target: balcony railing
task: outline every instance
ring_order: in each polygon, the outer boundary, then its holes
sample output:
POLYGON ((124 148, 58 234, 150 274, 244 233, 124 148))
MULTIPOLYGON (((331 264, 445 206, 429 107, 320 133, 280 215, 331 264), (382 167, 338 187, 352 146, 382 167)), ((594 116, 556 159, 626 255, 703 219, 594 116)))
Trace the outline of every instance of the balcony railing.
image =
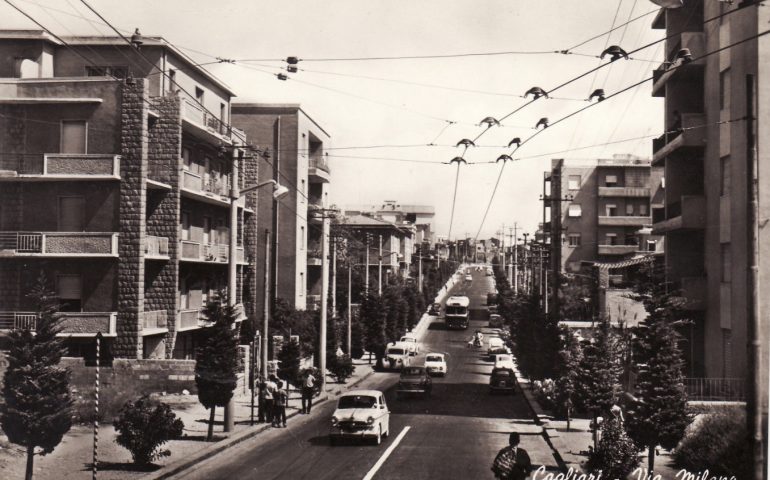
MULTIPOLYGON (((229 260, 229 245, 219 244, 203 244, 199 242, 183 240, 180 243, 180 259, 184 261, 210 262, 215 263, 227 263, 229 260)), ((242 246, 236 247, 236 261, 243 263, 245 260, 245 252, 242 246)))
POLYGON ((153 258, 168 258, 169 254, 169 242, 167 237, 163 237, 148 235, 146 236, 145 251, 145 256, 153 258))
POLYGON ((197 328, 204 326, 205 323, 200 309, 184 309, 180 310, 179 317, 179 330, 183 330, 197 328))
POLYGON ((230 137, 230 130, 225 123, 215 116, 203 109, 197 101, 184 97, 184 111, 183 118, 188 121, 206 129, 211 132, 226 137, 230 137))
POLYGON ((705 34, 702 32, 682 32, 677 36, 672 37, 667 40, 668 45, 673 45, 673 48, 667 48, 669 58, 658 67, 653 73, 653 83, 652 92, 653 96, 663 96, 665 92, 664 86, 669 80, 675 76, 680 76, 684 77, 697 68, 702 67, 705 63, 703 56, 705 52, 705 34), (690 63, 683 63, 682 60, 676 58, 676 55, 681 48, 688 48, 695 60, 690 63))
POLYGON ((599 191, 598 193, 600 197, 635 197, 650 198, 650 188, 644 187, 599 187, 599 191))
POLYGON ((327 158, 324 156, 318 155, 320 156, 314 156, 310 158, 310 168, 314 168, 322 170, 330 174, 330 169, 327 158))
POLYGON ((635 252, 639 250, 639 245, 598 245, 598 255, 621 255, 630 254, 635 252))
POLYGON ((681 121, 676 125, 669 127, 670 132, 664 134, 653 140, 653 164, 656 164, 679 149, 688 149, 704 148, 706 139, 705 116, 701 113, 685 113, 681 115, 681 121), (682 131, 677 131, 680 127, 682 131))
POLYGON ((737 402, 746 400, 745 392, 746 384, 744 378, 685 378, 685 387, 689 401, 733 401, 737 402))
POLYGON ((0 256, 53 256, 57 257, 80 256, 118 256, 118 233, 85 232, 0 232, 0 256))
POLYGON ((98 179, 120 179, 120 156, 109 154, 73 154, 45 153, 38 155, 25 155, 4 154, 0 155, 0 179, 17 178, 21 179, 28 178, 58 178, 70 180, 85 179, 91 180, 98 179))
POLYGON ((147 311, 143 312, 143 319, 142 323, 143 329, 149 330, 154 329, 168 329, 168 310, 156 310, 154 311, 147 311))
MULTIPOLYGON (((58 314, 61 331, 57 336, 92 336, 99 332, 106 336, 116 336, 117 312, 63 312, 58 314)), ((36 329, 38 317, 35 312, 7 312, 0 312, 0 330, 23 329, 36 329)))
POLYGON ((705 228, 706 222, 706 208, 705 197, 700 195, 683 195, 680 201, 669 203, 666 207, 666 220, 654 224, 652 234, 658 235, 677 230, 700 230, 705 228))
POLYGON ((230 190, 230 180, 229 175, 223 174, 215 178, 214 176, 206 176, 184 169, 182 171, 182 187, 190 191, 204 195, 215 194, 224 197, 228 197, 230 190))
POLYGON ((651 216, 598 216, 598 224, 601 226, 642 226, 651 224, 651 216))

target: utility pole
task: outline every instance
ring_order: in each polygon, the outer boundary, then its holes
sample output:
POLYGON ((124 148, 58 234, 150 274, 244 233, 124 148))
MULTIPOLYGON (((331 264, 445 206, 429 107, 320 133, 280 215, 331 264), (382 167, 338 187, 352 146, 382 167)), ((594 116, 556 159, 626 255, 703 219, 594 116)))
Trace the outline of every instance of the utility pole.
POLYGON ((515 260, 514 261, 515 255, 515 242, 516 236, 517 224, 518 223, 514 222, 514 227, 509 227, 509 238, 511 239, 510 244, 510 248, 514 249, 514 252, 512 256, 511 262, 509 262, 507 275, 509 280, 509 284, 514 284, 513 272, 515 260))
POLYGON ((352 357, 352 266, 349 262, 348 267, 348 292, 347 315, 348 319, 347 326, 347 351, 348 355, 352 357))
POLYGON ((747 288, 748 294, 747 363, 748 371, 747 394, 747 429, 752 462, 753 479, 758 480, 763 478, 763 469, 764 465, 762 439, 762 397, 761 386, 762 378, 760 364, 761 354, 760 331, 761 323, 759 297, 760 286, 759 267, 759 226, 758 171, 756 139, 755 134, 755 82, 754 75, 746 75, 745 83, 746 95, 746 159, 748 206, 747 224, 748 256, 748 277, 747 288))
POLYGON ((513 239, 514 261, 513 260, 514 269, 512 282, 514 286, 514 293, 518 295, 518 278, 519 274, 518 269, 518 244, 517 229, 517 225, 515 222, 513 230, 514 232, 513 239))
POLYGON ((331 292, 332 298, 331 303, 332 309, 332 317, 335 318, 337 317, 337 306, 336 301, 337 293, 336 295, 337 287, 337 276, 336 237, 331 237, 330 233, 330 237, 332 256, 332 261, 331 292))
POLYGON ((502 269, 504 275, 506 271, 506 261, 505 240, 505 225, 503 222, 501 231, 502 233, 501 248, 502 246, 502 269))
POLYGON ((422 245, 421 245, 419 246, 418 247, 418 289, 419 293, 423 293, 422 276, 422 245))
POLYGON ((369 287, 369 238, 370 238, 369 234, 366 234, 365 242, 366 246, 365 261, 365 266, 366 270, 365 275, 365 293, 368 297, 369 287))
POLYGON ((383 264, 382 251, 382 236, 380 233, 379 238, 379 246, 378 269, 378 295, 382 296, 382 268, 383 264))
POLYGON ((322 275, 320 315, 319 344, 319 366, 321 377, 320 382, 321 392, 325 392, 326 380, 326 346, 328 311, 327 305, 328 301, 329 279, 329 241, 330 219, 329 213, 324 205, 322 229, 322 275))
POLYGON ((524 247, 523 251, 524 257, 524 281, 525 293, 529 295, 531 293, 529 280, 530 274, 530 270, 528 261, 530 256, 527 247, 527 242, 529 233, 523 233, 524 239, 524 247))
MULTIPOLYGON (((232 174, 233 180, 230 186, 229 232, 228 273, 228 306, 235 307, 237 303, 237 248, 238 226, 238 205, 237 201, 240 197, 238 181, 239 177, 239 160, 242 160, 243 155, 243 151, 237 149, 233 152, 232 161, 232 174)), ((234 429, 234 421, 235 399, 231 398, 225 406, 223 415, 224 431, 229 432, 234 429)))
POLYGON ((271 256, 271 237, 270 230, 265 229, 265 259, 264 282, 264 307, 262 351, 262 375, 264 379, 268 379, 268 349, 269 345, 268 341, 269 321, 271 309, 270 294, 270 272, 271 268, 269 268, 271 256))

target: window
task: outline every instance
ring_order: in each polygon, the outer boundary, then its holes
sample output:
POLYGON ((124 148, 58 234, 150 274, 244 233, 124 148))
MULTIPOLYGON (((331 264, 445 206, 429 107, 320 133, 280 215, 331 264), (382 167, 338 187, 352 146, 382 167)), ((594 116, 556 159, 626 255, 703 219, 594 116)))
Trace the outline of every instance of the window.
POLYGON ((607 187, 611 187, 616 186, 618 182, 617 177, 617 175, 606 175, 605 179, 605 183, 607 187))
POLYGON ((732 266, 731 257, 731 243, 725 243, 721 245, 721 281, 725 283, 731 282, 731 264, 732 266))
POLYGON ((62 120, 61 123, 60 153, 82 154, 87 153, 87 122, 83 120, 62 120))
POLYGON ((579 175, 569 175, 568 180, 568 189, 571 190, 579 190, 581 182, 581 176, 579 175))
POLYGON ((58 198, 58 228, 60 232, 81 232, 85 230, 85 200, 83 196, 64 196, 58 198))
POLYGON ((56 280, 56 293, 58 298, 61 302, 61 311, 70 312, 82 311, 82 281, 80 275, 75 275, 67 274, 65 275, 57 275, 56 280))
POLYGON ((613 204, 608 204, 605 209, 606 213, 606 216, 612 217, 617 215, 617 206, 613 204))
POLYGON ((183 163, 184 167, 188 170, 191 170, 192 166, 192 153, 189 147, 183 147, 182 150, 182 155, 183 163))
POLYGON ((201 105, 203 104, 204 98, 204 90, 199 87, 195 87, 195 95, 197 102, 201 105))
POLYGON ((728 155, 720 158, 720 195, 723 196, 729 195, 731 190, 731 157, 728 155))
POLYGON ((720 72, 719 79, 719 105, 721 110, 730 109, 730 96, 731 82, 730 69, 728 68, 720 72))
POLYGON ((301 181, 301 192, 300 199, 301 203, 304 203, 306 194, 306 181, 307 180, 303 179, 301 181))
POLYGON ((203 245, 207 245, 211 244, 211 228, 212 224, 211 217, 207 216, 203 216, 203 245))
POLYGON ((627 203, 626 206, 626 216, 633 216, 634 214, 634 205, 631 203, 627 203))
POLYGON ((608 233, 610 234, 606 234, 606 245, 617 245, 617 235, 613 233, 608 233))
POLYGON ((572 247, 579 247, 580 245, 581 239, 581 235, 578 233, 572 233, 568 235, 569 242, 569 246, 572 247))
POLYGON ((643 203, 639 205, 639 215, 642 216, 647 216, 648 214, 648 205, 645 203, 643 203))
POLYGON ((305 226, 300 226, 300 234, 301 232, 300 241, 300 250, 304 250, 305 248, 305 226))
POLYGON ((168 77, 169 81, 168 88, 169 92, 173 92, 176 86, 176 70, 172 69, 168 69, 168 77))
POLYGON ((107 76, 122 79, 128 78, 128 66, 86 66, 86 76, 91 77, 100 76, 107 76))
POLYGON ((651 252, 655 252, 657 249, 657 242, 653 240, 647 240, 647 251, 651 252))
POLYGON ((579 204, 570 204, 568 208, 568 217, 580 217, 582 216, 582 212, 581 205, 579 204))
POLYGON ((182 240, 190 240, 190 219, 189 212, 185 211, 181 212, 182 234, 182 240))

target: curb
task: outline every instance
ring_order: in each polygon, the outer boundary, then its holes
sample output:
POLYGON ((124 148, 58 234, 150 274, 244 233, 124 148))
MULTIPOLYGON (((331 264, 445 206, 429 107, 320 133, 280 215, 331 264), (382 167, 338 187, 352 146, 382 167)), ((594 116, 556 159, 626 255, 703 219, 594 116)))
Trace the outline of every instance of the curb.
MULTIPOLYGON (((143 480, 159 480, 168 478, 182 472, 199 463, 220 453, 226 449, 251 438, 263 432, 272 428, 272 426, 264 424, 254 426, 233 434, 176 462, 163 467, 157 471, 142 477, 143 480)), ((333 391, 322 394, 315 398, 313 404, 318 405, 330 400, 334 399, 344 391, 356 386, 369 377, 375 372, 372 370, 350 384, 340 387, 333 391)), ((299 410, 287 415, 287 419, 292 418, 299 415, 299 410)))

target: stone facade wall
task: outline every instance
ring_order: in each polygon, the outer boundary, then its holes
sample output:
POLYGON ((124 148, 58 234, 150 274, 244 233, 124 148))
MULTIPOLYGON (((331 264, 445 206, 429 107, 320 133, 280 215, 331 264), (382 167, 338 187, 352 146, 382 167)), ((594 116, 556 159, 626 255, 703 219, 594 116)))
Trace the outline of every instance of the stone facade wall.
MULTIPOLYGON (((244 306, 244 313, 253 325, 257 325, 261 314, 256 307, 262 303, 258 289, 256 265, 260 262, 264 262, 264 254, 258 251, 258 225, 257 221, 258 213, 258 191, 245 194, 246 207, 251 209, 254 213, 243 212, 243 235, 244 255, 249 264, 242 269, 242 286, 241 293, 244 306)), ((259 165, 260 157, 256 155, 247 155, 243 159, 240 171, 242 172, 242 186, 248 186, 253 185, 259 182, 259 165)))
POLYGON ((121 120, 121 177, 119 215, 120 220, 119 235, 118 305, 117 336, 114 343, 113 352, 117 358, 142 358, 142 343, 139 336, 141 328, 141 313, 144 309, 144 255, 146 200, 146 185, 148 158, 148 97, 146 80, 136 80, 133 84, 126 83, 122 89, 121 120))
POLYGON ((167 332, 164 339, 166 358, 171 358, 176 336, 179 265, 180 189, 179 185, 182 132, 179 97, 161 97, 153 99, 154 109, 159 116, 149 128, 149 151, 148 160, 151 178, 158 181, 171 185, 171 190, 158 191, 152 194, 148 203, 147 222, 147 234, 168 238, 169 261, 152 262, 152 277, 147 278, 145 296, 145 310, 167 310, 167 332))

